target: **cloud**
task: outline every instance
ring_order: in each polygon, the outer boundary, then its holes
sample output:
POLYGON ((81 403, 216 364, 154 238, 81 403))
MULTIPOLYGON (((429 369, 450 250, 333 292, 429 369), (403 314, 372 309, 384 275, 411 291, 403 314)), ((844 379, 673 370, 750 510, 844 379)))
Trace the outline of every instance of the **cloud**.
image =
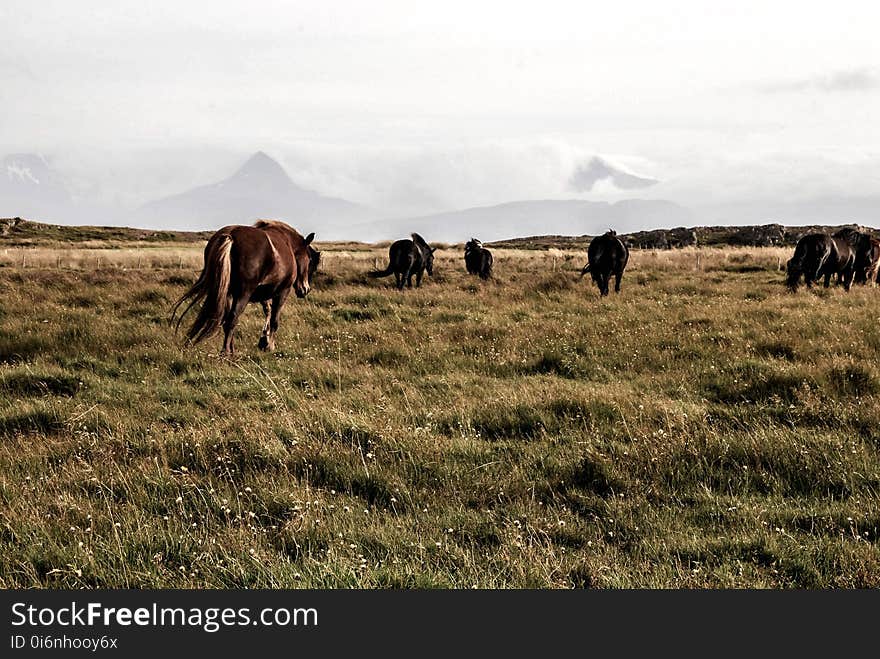
POLYGON ((592 191, 598 183, 609 182, 618 189, 623 190, 639 189, 649 187, 658 183, 657 179, 636 175, 620 165, 613 165, 603 158, 593 157, 579 165, 569 180, 569 188, 577 192, 592 191))
POLYGON ((632 154, 601 156, 587 146, 554 139, 526 139, 426 145, 415 147, 330 146, 312 143, 300 143, 281 150, 279 156, 293 180, 304 187, 387 211, 392 216, 421 215, 474 206, 490 205, 525 199, 563 199, 574 198, 616 200, 634 190, 657 183, 653 178, 631 172, 630 168, 653 171, 658 165, 632 154), (590 170, 593 159, 597 164, 590 170))
POLYGON ((813 91, 826 93, 849 92, 860 92, 880 89, 880 76, 876 70, 864 68, 859 68, 830 73, 826 75, 797 80, 782 81, 762 84, 757 88, 762 91, 768 93, 813 91))

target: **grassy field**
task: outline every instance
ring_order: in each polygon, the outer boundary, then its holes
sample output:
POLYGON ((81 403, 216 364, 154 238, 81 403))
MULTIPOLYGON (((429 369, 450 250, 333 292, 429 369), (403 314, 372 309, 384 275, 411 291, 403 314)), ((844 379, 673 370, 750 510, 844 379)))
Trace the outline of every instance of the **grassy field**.
POLYGON ((420 290, 393 291, 390 281, 364 277, 388 252, 325 247, 321 271, 310 297, 287 304, 274 355, 257 352, 262 313, 252 305, 239 331, 237 360, 218 360, 219 340, 184 351, 166 322, 170 305, 194 279, 201 264, 201 245, 159 244, 126 249, 0 248, 0 587, 606 587, 880 587, 880 345, 878 289, 785 291, 781 266, 789 249, 708 249, 633 253, 620 295, 600 300, 594 285, 577 277, 585 252, 496 250, 496 279, 485 284, 465 275, 459 250, 439 251, 435 274, 420 290))

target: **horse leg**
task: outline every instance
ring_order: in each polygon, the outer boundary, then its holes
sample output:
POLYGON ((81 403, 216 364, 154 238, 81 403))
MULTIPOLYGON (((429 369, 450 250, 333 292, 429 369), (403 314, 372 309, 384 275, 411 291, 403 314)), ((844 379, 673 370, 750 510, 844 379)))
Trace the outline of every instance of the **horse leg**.
POLYGON ((824 288, 829 288, 832 275, 832 273, 828 271, 825 275, 824 284, 824 288))
POLYGON ((223 322, 224 336, 224 347, 221 354, 230 356, 234 354, 234 331, 237 324, 242 313, 246 307, 250 298, 250 291, 240 297, 234 300, 223 322))
POLYGON ((416 274, 416 288, 420 287, 423 275, 423 271, 419 270, 416 274))
POLYGON ((275 336, 278 329, 281 310, 291 289, 287 289, 273 297, 271 307, 271 318, 269 322, 269 331, 267 347, 269 351, 275 351, 275 336))
POLYGON ((615 292, 618 293, 620 292, 620 288, 622 276, 623 272, 618 272, 620 273, 615 273, 615 292))
MULTIPOLYGON (((804 282, 808 289, 811 289, 814 282, 818 281, 820 277, 820 273, 814 273, 809 270, 803 270, 803 276, 804 282)), ((796 285, 798 280, 799 282, 800 277, 795 282, 796 285)))
POLYGON ((261 303, 265 318, 264 326, 260 340, 258 344, 259 349, 263 351, 272 350, 270 339, 270 315, 274 313, 274 304, 270 305, 266 300, 261 303))
POLYGON ((412 288, 412 283, 413 271, 411 266, 410 268, 408 268, 406 273, 405 276, 406 283, 408 288, 412 288))
POLYGON ((402 290, 403 286, 403 282, 402 273, 397 271, 396 270, 394 274, 395 276, 395 286, 398 290, 402 290))

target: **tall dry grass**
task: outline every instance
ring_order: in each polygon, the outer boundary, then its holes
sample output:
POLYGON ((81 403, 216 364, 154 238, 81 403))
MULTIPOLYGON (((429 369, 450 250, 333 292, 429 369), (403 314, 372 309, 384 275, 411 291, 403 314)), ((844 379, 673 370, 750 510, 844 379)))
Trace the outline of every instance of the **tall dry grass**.
POLYGON ((236 361, 218 360, 219 340, 186 351, 166 323, 169 306, 193 280, 201 263, 201 246, 126 251, 58 250, 31 250, 23 262, 0 251, 0 573, 3 587, 877 587, 880 583, 880 455, 878 289, 785 291, 780 267, 788 253, 773 249, 688 249, 671 252, 634 251, 621 294, 600 300, 591 282, 578 278, 585 252, 496 250, 495 279, 484 283, 466 275, 458 249, 439 251, 435 274, 419 289, 400 292, 364 273, 387 259, 387 249, 323 249, 322 270, 309 297, 285 308, 275 355, 256 351, 262 315, 252 308, 240 328, 236 361))

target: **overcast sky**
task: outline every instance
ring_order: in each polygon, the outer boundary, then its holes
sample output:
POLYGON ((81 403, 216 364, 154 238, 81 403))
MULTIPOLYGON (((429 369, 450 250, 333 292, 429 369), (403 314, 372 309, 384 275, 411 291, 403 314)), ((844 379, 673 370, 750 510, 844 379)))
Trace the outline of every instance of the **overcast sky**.
MULTIPOLYGON (((577 164, 597 154, 639 175, 659 179, 648 195, 699 204, 721 199, 800 198, 823 194, 872 195, 880 174, 880 49, 877 44, 880 9, 876 3, 648 1, 566 2, 393 1, 269 2, 3 0, 0 6, 0 150, 46 152, 87 179, 100 176, 100 154, 124 163, 136 162, 131 153, 170 148, 181 154, 224 153, 195 163, 167 163, 181 173, 156 184, 166 193, 229 170, 241 155, 259 148, 279 158, 297 180, 322 192, 401 209, 431 209, 539 196, 601 198, 634 194, 601 185, 583 192, 566 187, 577 164)), ((130 164, 118 181, 124 197, 151 194, 129 178, 138 169, 130 164)), ((154 170, 141 172, 149 180, 161 178, 154 170)))

